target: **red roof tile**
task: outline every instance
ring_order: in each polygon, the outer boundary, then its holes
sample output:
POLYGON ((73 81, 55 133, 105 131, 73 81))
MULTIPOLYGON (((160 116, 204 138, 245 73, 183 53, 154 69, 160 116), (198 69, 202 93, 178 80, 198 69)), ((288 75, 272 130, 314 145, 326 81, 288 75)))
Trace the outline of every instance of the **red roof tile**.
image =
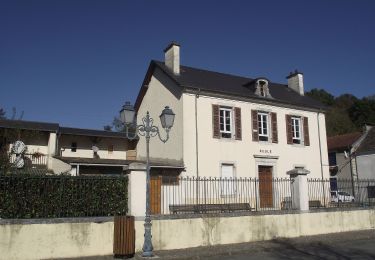
POLYGON ((360 132, 356 132, 347 134, 341 135, 339 135, 331 137, 328 137, 327 141, 328 149, 329 151, 339 149, 347 148, 351 146, 352 146, 353 143, 358 140, 358 138, 363 134, 360 132))

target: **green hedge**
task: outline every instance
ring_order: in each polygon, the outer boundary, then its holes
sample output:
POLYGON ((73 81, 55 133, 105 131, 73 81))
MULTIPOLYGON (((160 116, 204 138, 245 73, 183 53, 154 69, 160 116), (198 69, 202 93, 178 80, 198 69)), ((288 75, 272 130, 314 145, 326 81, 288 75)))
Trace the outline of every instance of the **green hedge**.
POLYGON ((0 218, 45 218, 68 217, 105 216, 122 215, 127 213, 127 177, 123 176, 119 177, 85 176, 73 177, 75 176, 40 176, 20 174, 20 175, 10 174, 12 175, 0 175, 0 218))

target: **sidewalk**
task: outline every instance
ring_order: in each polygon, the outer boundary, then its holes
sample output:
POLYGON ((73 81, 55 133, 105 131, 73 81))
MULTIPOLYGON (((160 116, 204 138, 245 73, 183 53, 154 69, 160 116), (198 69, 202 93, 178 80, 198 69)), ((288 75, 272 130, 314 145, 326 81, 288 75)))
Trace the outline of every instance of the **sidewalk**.
MULTIPOLYGON (((269 241, 235 244, 193 248, 176 250, 171 250, 155 251, 156 258, 151 259, 166 259, 164 260, 174 259, 246 259, 306 259, 375 259, 375 230, 367 230, 365 231, 360 231, 330 234, 288 239, 282 238, 276 239, 269 241)), ((89 257, 80 259, 93 260, 107 260, 114 259, 113 256, 103 256, 101 257, 89 257)), ((138 252, 134 257, 129 259, 143 259, 138 252)))

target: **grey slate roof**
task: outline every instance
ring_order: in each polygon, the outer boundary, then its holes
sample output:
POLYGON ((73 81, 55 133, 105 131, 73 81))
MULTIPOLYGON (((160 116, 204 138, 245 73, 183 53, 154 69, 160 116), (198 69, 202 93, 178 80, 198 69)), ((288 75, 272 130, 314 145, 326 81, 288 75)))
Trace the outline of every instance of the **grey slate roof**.
POLYGON ((67 163, 87 164, 95 164, 114 165, 119 165, 117 166, 127 165, 134 161, 126 160, 114 159, 92 158, 72 157, 65 157, 55 156, 55 158, 59 159, 67 163))
POLYGON ((56 123, 50 123, 30 121, 16 120, 0 120, 0 128, 16 129, 31 130, 39 131, 54 132, 64 134, 76 135, 89 136, 106 137, 115 138, 122 138, 127 139, 126 134, 121 132, 115 132, 102 130, 86 129, 75 128, 65 127, 61 127, 56 123))
POLYGON ((32 121, 12 120, 0 120, 0 128, 17 129, 34 130, 38 131, 57 132, 59 128, 59 125, 55 123, 36 122, 32 121))
POLYGON ((120 138, 127 138, 125 133, 119 132, 115 132, 102 130, 84 129, 76 128, 64 127, 60 127, 59 133, 64 134, 74 135, 91 136, 105 137, 120 138))
POLYGON ((369 131, 364 139, 361 143, 356 151, 357 156, 358 155, 365 154, 374 154, 375 152, 375 127, 372 127, 369 131))
MULTIPOLYGON (((257 78, 250 78, 238 76, 216 72, 200 69, 184 66, 180 66, 180 75, 176 75, 165 66, 164 62, 158 61, 151 61, 150 67, 157 66, 179 85, 184 88, 198 89, 214 93, 218 93, 227 95, 264 100, 269 100, 268 98, 260 97, 254 94, 255 89, 252 89, 251 84, 257 78)), ((325 109, 326 107, 319 102, 307 96, 302 96, 292 90, 285 84, 269 82, 269 88, 271 96, 275 99, 270 101, 317 109, 325 109)))

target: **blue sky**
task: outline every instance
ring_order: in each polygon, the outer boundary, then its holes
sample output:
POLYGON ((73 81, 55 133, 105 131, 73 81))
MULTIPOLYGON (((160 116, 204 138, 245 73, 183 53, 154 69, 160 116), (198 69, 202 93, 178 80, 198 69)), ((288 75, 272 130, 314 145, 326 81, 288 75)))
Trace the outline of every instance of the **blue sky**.
POLYGON ((163 61, 164 55, 163 50, 173 39, 181 44, 181 64, 190 66, 250 77, 265 76, 275 82, 286 83, 286 75, 296 68, 304 73, 306 89, 323 88, 335 95, 351 93, 359 97, 375 94, 375 84, 373 78, 375 71, 375 1, 322 0, 306 1, 123 1, 39 0, 0 0, 0 105, 11 115, 12 106, 24 112, 24 120, 55 122, 65 126, 100 129, 111 121, 126 100, 134 102, 151 58, 163 61))

